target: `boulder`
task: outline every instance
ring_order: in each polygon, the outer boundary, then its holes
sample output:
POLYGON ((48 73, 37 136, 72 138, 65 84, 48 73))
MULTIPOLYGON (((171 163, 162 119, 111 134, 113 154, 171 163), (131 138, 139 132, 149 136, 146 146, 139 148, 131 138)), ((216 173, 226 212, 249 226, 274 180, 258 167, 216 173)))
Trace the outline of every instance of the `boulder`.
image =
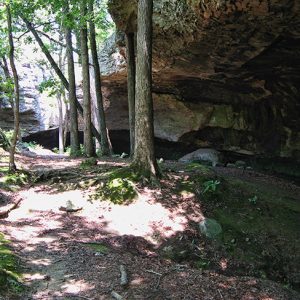
POLYGON ((220 153, 214 149, 204 148, 206 149, 199 149, 193 152, 186 155, 179 159, 180 162, 187 162, 200 161, 204 161, 211 162, 212 166, 216 166, 219 161, 219 159, 220 153))

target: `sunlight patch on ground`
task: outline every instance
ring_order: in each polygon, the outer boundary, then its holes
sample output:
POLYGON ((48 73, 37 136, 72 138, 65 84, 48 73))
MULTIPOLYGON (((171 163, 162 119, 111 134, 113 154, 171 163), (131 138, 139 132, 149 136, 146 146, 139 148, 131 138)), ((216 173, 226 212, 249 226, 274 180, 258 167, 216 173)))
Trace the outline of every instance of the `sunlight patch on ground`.
MULTIPOLYGON (((139 197, 132 203, 128 205, 119 205, 104 201, 88 201, 88 196, 87 191, 79 190, 66 191, 59 193, 55 193, 43 186, 39 186, 25 191, 21 191, 20 195, 23 199, 20 207, 12 212, 7 220, 12 221, 21 221, 28 217, 32 220, 32 224, 23 226, 21 229, 16 230, 12 229, 11 232, 17 240, 27 240, 32 239, 30 245, 43 242, 51 243, 55 241, 55 237, 47 236, 38 236, 44 230, 51 230, 61 228, 63 224, 64 215, 77 216, 85 220, 85 227, 100 228, 114 235, 131 235, 144 237, 154 244, 173 235, 177 232, 184 231, 191 220, 198 221, 202 217, 200 209, 196 208, 189 215, 182 204, 175 207, 163 207, 163 203, 159 203, 155 198, 159 197, 160 191, 156 190, 145 189, 139 193, 139 197), (60 208, 68 206, 70 201, 74 207, 84 208, 80 211, 75 213, 67 213, 60 208)), ((80 232, 81 227, 77 228, 80 232)), ((186 203, 187 199, 182 203, 186 203)))
POLYGON ((49 259, 46 258, 43 258, 39 259, 31 260, 30 263, 36 265, 40 265, 47 266, 51 264, 53 262, 49 259))
POLYGON ((82 191, 79 190, 67 191, 56 194, 52 194, 46 191, 35 189, 37 188, 33 188, 26 191, 21 191, 20 196, 24 199, 20 208, 14 211, 10 217, 11 221, 13 217, 19 220, 22 216, 29 215, 37 211, 51 211, 55 212, 59 211, 59 207, 65 207, 68 201, 71 201, 73 205, 81 207, 89 205, 84 196, 82 191))
POLYGON ((25 281, 43 280, 45 277, 45 275, 40 273, 30 274, 26 273, 22 275, 24 276, 23 277, 25 281))
POLYGON ((71 279, 63 285, 61 287, 65 293, 76 294, 87 291, 93 288, 94 287, 83 280, 77 280, 71 279))
POLYGON ((141 236, 146 238, 152 242, 156 243, 157 234, 161 238, 168 238, 177 232, 184 231, 190 219, 182 208, 172 209, 165 208, 161 203, 156 202, 153 196, 153 191, 148 190, 139 195, 139 198, 129 205, 117 205, 107 202, 100 202, 94 201, 98 206, 95 211, 95 207, 91 207, 80 212, 80 216, 85 217, 91 221, 98 222, 100 220, 106 225, 105 230, 118 235, 128 235, 141 236))

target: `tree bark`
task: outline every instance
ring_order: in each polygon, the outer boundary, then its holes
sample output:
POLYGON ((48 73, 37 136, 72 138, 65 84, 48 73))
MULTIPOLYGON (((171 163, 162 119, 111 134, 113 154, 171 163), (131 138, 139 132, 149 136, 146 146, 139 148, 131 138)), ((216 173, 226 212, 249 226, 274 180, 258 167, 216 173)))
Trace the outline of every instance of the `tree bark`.
POLYGON ((136 81, 136 97, 135 110, 136 114, 135 123, 135 144, 134 157, 132 167, 139 173, 148 178, 156 178, 159 174, 159 172, 154 153, 154 138, 153 115, 152 82, 152 24, 153 0, 139 0, 138 5, 138 20, 137 43, 137 58, 136 81))
POLYGON ((130 156, 133 157, 135 144, 135 61, 134 38, 134 33, 126 33, 126 43, 127 65, 127 78, 128 100, 129 120, 130 138, 130 156))
POLYGON ((19 80, 17 70, 15 65, 14 56, 14 47, 12 29, 12 21, 10 7, 9 5, 6 6, 7 12, 8 37, 9 41, 9 58, 14 80, 14 98, 15 100, 13 109, 14 111, 14 129, 10 150, 9 169, 12 173, 16 171, 15 158, 15 153, 16 145, 18 137, 19 129, 19 104, 20 100, 19 87, 19 80))
MULTIPOLYGON (((54 70, 62 82, 62 83, 67 91, 69 91, 69 83, 64 75, 54 60, 47 48, 30 22, 24 17, 22 17, 22 18, 26 25, 29 31, 30 30, 31 31, 40 47, 42 51, 45 55, 49 62, 51 66, 54 70)), ((91 123, 92 132, 95 138, 100 142, 101 142, 101 137, 99 133, 95 127, 91 123)), ((76 99, 76 105, 77 109, 82 116, 83 114, 83 109, 77 98, 76 99)))
POLYGON ((99 130, 101 137, 101 141, 100 145, 101 149, 101 154, 105 156, 109 156, 112 154, 112 150, 110 146, 109 138, 107 129, 103 104, 103 100, 101 88, 101 76, 100 67, 98 59, 97 49, 96 42, 96 36, 94 20, 94 11, 93 7, 94 3, 94 0, 89 0, 88 6, 89 8, 90 22, 89 20, 90 38, 90 45, 94 70, 95 87, 96 99, 96 118, 98 122, 99 126, 99 130))
MULTIPOLYGON (((84 133, 84 146, 85 152, 87 156, 94 156, 94 150, 92 137, 91 126, 91 105, 90 82, 89 62, 88 45, 88 39, 87 26, 86 21, 83 21, 80 29, 81 49, 82 74, 83 104, 83 111, 84 133)), ((81 16, 82 18, 86 18, 87 14, 87 0, 81 0, 80 8, 81 16)))
MULTIPOLYGON (((70 139, 71 155, 77 155, 80 147, 79 146, 78 123, 78 116, 76 106, 76 83, 73 52, 72 37, 72 32, 69 26, 66 26, 65 31, 65 36, 67 51, 68 78, 69 80, 69 94, 70 116, 70 139)), ((69 1, 66 1, 66 13, 69 14, 69 1)))

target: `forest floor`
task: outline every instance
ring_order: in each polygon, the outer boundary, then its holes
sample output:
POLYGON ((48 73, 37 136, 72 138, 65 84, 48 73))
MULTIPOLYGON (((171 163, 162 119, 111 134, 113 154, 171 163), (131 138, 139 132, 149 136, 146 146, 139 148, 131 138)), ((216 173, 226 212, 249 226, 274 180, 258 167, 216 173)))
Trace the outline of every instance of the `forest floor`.
POLYGON ((24 170, 14 177, 7 175, 4 166, 6 152, 1 152, 0 177, 0 231, 10 243, 4 243, 0 235, 0 286, 0 299, 145 299, 262 299, 300 299, 299 288, 300 239, 299 234, 300 206, 300 187, 288 181, 253 171, 234 168, 210 168, 195 163, 189 164, 167 161, 160 164, 164 175, 158 184, 152 185, 137 181, 125 172, 129 162, 122 158, 90 160, 44 155, 29 157, 17 154, 18 167, 24 170), (213 218, 222 225, 222 234, 212 239, 200 234, 198 224, 206 218, 213 218), (9 264, 7 274, 20 273, 18 277, 8 278, 7 284, 1 280, 1 261, 9 254, 1 249, 1 245, 11 250, 14 256, 15 266, 9 264), (120 280, 121 273, 127 277, 127 283, 120 280), (104 198, 109 192, 110 201, 104 198), (122 201, 128 196, 132 201, 122 201))

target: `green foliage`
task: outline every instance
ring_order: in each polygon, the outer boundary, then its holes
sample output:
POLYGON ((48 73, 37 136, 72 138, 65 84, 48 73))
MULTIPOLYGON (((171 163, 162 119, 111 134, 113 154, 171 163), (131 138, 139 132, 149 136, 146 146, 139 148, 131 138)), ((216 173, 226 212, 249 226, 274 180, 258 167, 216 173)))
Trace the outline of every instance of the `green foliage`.
POLYGON ((87 246, 98 253, 105 255, 108 254, 110 249, 106 246, 102 244, 96 243, 86 243, 88 244, 84 244, 87 246))
POLYGON ((64 90, 64 89, 60 81, 53 78, 51 78, 41 82, 38 88, 39 92, 41 93, 46 92, 50 98, 51 97, 57 95, 58 93, 62 93, 64 90))
POLYGON ((0 292, 9 292, 18 293, 23 290, 22 279, 21 275, 17 267, 18 265, 15 257, 11 251, 8 246, 9 242, 5 239, 3 234, 0 232, 0 292))
POLYGON ((22 145, 27 148, 29 148, 29 150, 36 150, 43 149, 43 146, 39 144, 38 144, 34 141, 30 141, 32 142, 22 142, 22 145))
POLYGON ((115 204, 127 204, 133 201, 136 196, 138 195, 135 186, 133 182, 125 178, 115 178, 109 180, 101 186, 100 187, 95 194, 91 196, 91 199, 96 200, 96 199, 100 199, 104 201, 107 200, 115 204))
POLYGON ((17 190, 28 183, 30 179, 30 177, 27 173, 23 171, 19 171, 12 173, 11 174, 8 167, 1 167, 0 170, 0 188, 11 191, 15 191, 17 190))
POLYGON ((202 193, 204 194, 208 192, 208 193, 212 193, 216 192, 217 188, 220 183, 220 181, 218 180, 207 180, 209 181, 205 181, 203 184, 204 189, 203 189, 202 193))
POLYGON ((140 180, 140 176, 132 171, 132 169, 128 167, 120 169, 118 169, 107 174, 106 173, 106 178, 105 182, 100 184, 93 195, 90 196, 91 200, 96 200, 109 201, 115 204, 128 204, 132 202, 138 195, 137 188, 136 190, 135 182, 138 182, 140 180))
POLYGON ((252 197, 248 198, 248 201, 253 204, 256 204, 258 199, 259 198, 255 195, 252 197))
POLYGON ((4 93, 7 98, 11 98, 14 94, 14 82, 12 78, 5 78, 1 76, 0 77, 0 90, 4 93))
POLYGON ((203 174, 210 174, 211 172, 211 168, 209 166, 201 164, 202 163, 193 162, 188 164, 187 164, 185 168, 186 171, 194 171, 201 172, 203 174))
POLYGON ((203 258, 200 259, 195 261, 194 264, 195 268, 202 270, 208 269, 210 265, 210 260, 203 258))
POLYGON ((97 159, 93 157, 89 157, 91 158, 88 158, 81 162, 80 167, 82 169, 88 169, 97 165, 97 159))
POLYGON ((4 131, 0 128, 0 148, 4 149, 5 151, 9 151, 10 147, 10 135, 8 135, 8 132, 4 131))
MULTIPOLYGON (((77 157, 84 156, 85 154, 84 145, 82 144, 80 144, 80 149, 76 152, 78 153, 76 153, 71 156, 77 157)), ((70 156, 71 154, 71 148, 72 147, 68 146, 66 147, 65 148, 65 153, 70 156)))

